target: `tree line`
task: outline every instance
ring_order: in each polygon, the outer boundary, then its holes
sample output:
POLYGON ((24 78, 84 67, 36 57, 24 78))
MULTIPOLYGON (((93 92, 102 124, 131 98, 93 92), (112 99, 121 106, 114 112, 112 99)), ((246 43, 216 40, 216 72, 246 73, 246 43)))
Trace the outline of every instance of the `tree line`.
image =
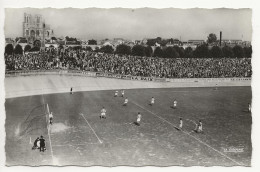
MULTIPOLYGON (((123 44, 121 44, 117 46, 115 50, 110 46, 108 45, 101 48, 97 48, 93 51, 97 52, 110 53, 125 55, 141 56, 152 57, 173 58, 218 58, 227 57, 232 58, 234 57, 241 58, 245 57, 250 58, 252 57, 252 47, 244 47, 244 48, 238 45, 234 46, 233 48, 228 46, 221 47, 217 46, 212 46, 214 47, 210 48, 206 45, 202 45, 198 46, 194 49, 193 50, 190 46, 185 49, 182 47, 177 46, 161 47, 157 47, 153 50, 152 46, 135 45, 131 48, 130 46, 123 44)), ((87 50, 91 50, 90 46, 87 50)))
POLYGON ((14 48, 12 44, 7 44, 5 48, 5 54, 11 55, 12 54, 23 54, 24 52, 33 51, 39 51, 40 49, 40 47, 36 46, 33 47, 29 45, 27 45, 24 47, 24 51, 21 45, 19 44, 17 44, 14 48))
MULTIPOLYGON (((198 46, 194 49, 188 46, 185 50, 183 47, 176 46, 162 47, 157 47, 153 50, 152 46, 136 45, 132 47, 124 44, 121 44, 116 47, 115 51, 112 46, 108 45, 104 46, 100 48, 98 47, 94 50, 91 49, 91 47, 86 47, 85 50, 105 53, 109 53, 125 55, 142 56, 151 57, 174 58, 215 58, 228 57, 232 58, 233 57, 241 58, 245 57, 250 58, 252 57, 252 47, 242 47, 238 45, 234 46, 233 48, 228 46, 221 47, 217 46, 210 48, 206 45, 202 45, 198 46)), ((24 54, 22 53, 34 49, 29 45, 25 45, 24 51, 18 43, 15 48, 11 44, 7 44, 5 48, 5 53, 8 54, 24 54)), ((81 46, 77 46, 71 49, 78 49, 82 49, 81 46)), ((39 51, 38 49, 34 51, 39 51)))

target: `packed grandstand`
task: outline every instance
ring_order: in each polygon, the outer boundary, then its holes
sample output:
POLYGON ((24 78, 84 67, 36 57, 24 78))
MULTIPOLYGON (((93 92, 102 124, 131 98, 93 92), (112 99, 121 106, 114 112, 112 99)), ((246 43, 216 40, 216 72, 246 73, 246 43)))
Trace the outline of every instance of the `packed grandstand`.
POLYGON ((143 57, 139 56, 125 55, 92 52, 83 50, 64 49, 60 51, 52 50, 54 51, 47 51, 38 53, 5 55, 6 71, 33 70, 49 70, 53 69, 68 70, 76 70, 107 73, 134 76, 165 78, 207 78, 240 77, 251 77, 252 73, 251 66, 251 58, 173 58, 143 57))

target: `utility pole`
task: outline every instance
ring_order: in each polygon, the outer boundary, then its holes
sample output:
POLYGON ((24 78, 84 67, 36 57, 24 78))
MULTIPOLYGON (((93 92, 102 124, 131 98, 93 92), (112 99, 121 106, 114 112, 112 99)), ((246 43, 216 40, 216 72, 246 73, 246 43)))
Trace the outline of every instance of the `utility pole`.
POLYGON ((222 31, 220 31, 220 39, 219 44, 221 48, 222 42, 222 31))
POLYGON ((43 54, 45 54, 45 21, 43 24, 43 40, 42 44, 43 54))

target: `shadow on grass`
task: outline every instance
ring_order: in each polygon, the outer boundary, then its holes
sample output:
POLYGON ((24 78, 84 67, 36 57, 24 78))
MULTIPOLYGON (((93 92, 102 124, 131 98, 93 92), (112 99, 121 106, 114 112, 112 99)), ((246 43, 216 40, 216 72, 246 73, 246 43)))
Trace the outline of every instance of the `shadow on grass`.
POLYGON ((140 123, 134 122, 133 123, 134 125, 139 126, 140 126, 140 123))

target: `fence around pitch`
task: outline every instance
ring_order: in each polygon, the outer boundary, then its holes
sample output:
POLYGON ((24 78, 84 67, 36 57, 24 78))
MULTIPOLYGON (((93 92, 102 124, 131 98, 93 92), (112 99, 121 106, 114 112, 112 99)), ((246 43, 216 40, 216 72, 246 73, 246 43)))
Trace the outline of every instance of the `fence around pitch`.
POLYGON ((100 77, 111 78, 129 80, 149 81, 160 82, 211 82, 251 82, 251 78, 250 77, 240 78, 242 77, 224 78, 166 78, 146 77, 137 76, 125 75, 115 74, 111 73, 95 72, 76 70, 67 70, 54 69, 50 70, 30 70, 10 71, 6 71, 5 74, 6 77, 18 76, 39 75, 54 75, 52 74, 61 75, 79 76, 86 77, 100 77))

